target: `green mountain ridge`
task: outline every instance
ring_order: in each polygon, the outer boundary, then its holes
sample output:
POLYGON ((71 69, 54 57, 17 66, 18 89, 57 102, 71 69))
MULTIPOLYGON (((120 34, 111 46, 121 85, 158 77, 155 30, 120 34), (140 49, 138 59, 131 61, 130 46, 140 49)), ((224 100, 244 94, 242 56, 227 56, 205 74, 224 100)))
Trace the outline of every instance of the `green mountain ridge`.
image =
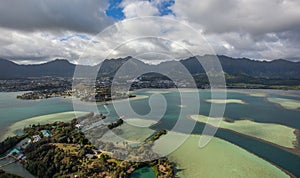
MULTIPOLYGON (((199 61, 203 62, 207 62, 213 58, 219 57, 218 58, 225 74, 233 76, 244 76, 252 78, 277 79, 291 80, 300 79, 300 62, 292 62, 282 59, 270 61, 257 61, 244 58, 233 58, 222 55, 217 56, 211 55, 206 55, 202 56, 196 56, 178 61, 193 75, 200 74, 205 74, 205 72, 199 61)), ((21 65, 15 63, 4 59, 0 59, 0 79, 9 79, 29 77, 42 77, 46 76, 61 77, 72 77, 74 73, 76 66, 65 59, 58 59, 43 64, 21 65)), ((128 70, 140 70, 138 71, 155 70, 166 71, 176 73, 181 65, 176 61, 163 62, 157 65, 149 65, 137 59, 128 56, 127 58, 107 59, 98 65, 92 66, 85 66, 79 65, 82 70, 86 73, 96 70, 99 72, 99 75, 104 75, 113 76, 123 64, 127 63, 128 70), (100 70, 97 69, 101 66, 100 70)))

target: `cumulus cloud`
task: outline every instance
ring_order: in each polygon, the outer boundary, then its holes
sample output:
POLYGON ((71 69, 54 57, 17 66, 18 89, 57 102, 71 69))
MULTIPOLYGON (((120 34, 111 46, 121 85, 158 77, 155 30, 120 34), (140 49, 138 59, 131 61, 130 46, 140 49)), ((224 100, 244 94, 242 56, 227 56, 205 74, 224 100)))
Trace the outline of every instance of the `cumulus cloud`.
POLYGON ((191 0, 187 1, 181 0, 176 0, 174 5, 171 8, 176 15, 178 19, 187 21, 195 27, 202 30, 204 35, 214 44, 217 52, 237 57, 249 57, 263 59, 267 59, 288 58, 292 56, 299 56, 299 52, 295 49, 299 48, 300 41, 298 37, 300 33, 300 1, 296 0, 267 0, 263 1, 257 0, 230 0, 226 1, 218 0, 191 0))
POLYGON ((240 32, 249 33, 256 35, 274 32, 280 32, 292 29, 300 29, 300 1, 296 0, 263 0, 265 1, 257 0, 229 0, 225 1, 221 0, 191 0, 187 1, 183 0, 177 0, 171 9, 176 13, 176 15, 191 22, 198 24, 208 33, 240 32))
POLYGON ((144 16, 152 16, 160 14, 156 6, 148 1, 130 0, 126 0, 122 2, 121 5, 123 8, 123 12, 126 18, 130 18, 144 16))
POLYGON ((8 1, 0 0, 0 57, 6 58, 25 63, 37 63, 55 58, 66 58, 73 62, 96 64, 107 58, 133 56, 140 58, 149 63, 155 63, 166 60, 184 58, 193 55, 216 54, 222 54, 234 57, 247 57, 257 59, 276 59, 283 58, 296 61, 300 59, 300 0, 267 0, 263 1, 257 0, 230 0, 226 1, 220 0, 178 0, 174 1, 168 0, 153 0, 149 1, 131 0, 124 0, 118 5, 125 18, 114 20, 106 15, 105 11, 109 5, 107 1, 99 0, 84 1, 78 0, 30 0, 26 1, 18 0, 12 0, 8 1), (146 16, 164 16, 163 18, 157 17, 151 18, 146 16))
POLYGON ((0 0, 0 26, 3 27, 13 29, 28 31, 47 30, 67 30, 83 32, 94 33, 99 32, 109 25, 112 24, 113 20, 105 15, 105 10, 109 4, 103 0, 92 0, 88 1, 76 0, 25 0, 27 1, 19 0, 0 0))
MULTIPOLYGON (((0 28, 0 34, 8 34, 6 39, 0 38, 0 57, 13 60, 17 62, 24 63, 39 63, 54 59, 55 58, 66 58, 71 60, 77 60, 85 46, 89 43, 89 40, 84 39, 79 37, 74 37, 67 40, 62 40, 61 37, 52 34, 48 32, 27 32, 13 31, 6 29, 0 28), (4 42, 8 40, 10 42, 4 42)), ((74 33, 72 32, 65 32, 63 36, 68 36, 74 33)))

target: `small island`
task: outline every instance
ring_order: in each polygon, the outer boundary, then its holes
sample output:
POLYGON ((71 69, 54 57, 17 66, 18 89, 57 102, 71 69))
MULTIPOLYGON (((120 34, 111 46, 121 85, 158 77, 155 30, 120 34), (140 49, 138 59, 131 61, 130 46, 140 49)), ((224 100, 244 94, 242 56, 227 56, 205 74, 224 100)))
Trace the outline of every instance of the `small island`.
POLYGON ((216 104, 246 104, 245 102, 239 99, 207 99, 206 102, 216 104))
POLYGON ((295 110, 300 109, 300 101, 292 99, 282 98, 274 98, 268 97, 270 98, 266 98, 268 99, 266 100, 272 103, 277 104, 277 105, 286 109, 295 110))
POLYGON ((73 96, 80 99, 81 101, 90 102, 105 102, 113 100, 118 100, 123 99, 132 98, 136 97, 136 95, 124 92, 119 91, 117 92, 112 92, 110 86, 100 87, 101 86, 92 87, 81 85, 80 86, 76 86, 72 89, 68 88, 63 88, 47 89, 49 88, 44 89, 27 92, 24 93, 17 96, 17 99, 28 100, 46 99, 56 97, 68 97, 73 96))
POLYGON ((61 97, 72 96, 72 91, 70 90, 37 90, 39 91, 35 91, 27 92, 17 96, 17 99, 29 100, 46 99, 56 97, 61 97))
POLYGON ((256 122, 252 120, 248 119, 233 120, 229 118, 222 118, 210 117, 203 115, 191 115, 189 118, 197 122, 208 124, 214 127, 217 127, 221 129, 225 129, 233 131, 237 133, 246 135, 263 141, 271 143, 283 148, 287 148, 288 151, 295 152, 299 155, 299 138, 298 134, 299 132, 297 129, 282 125, 278 124, 270 123, 266 123, 256 122))

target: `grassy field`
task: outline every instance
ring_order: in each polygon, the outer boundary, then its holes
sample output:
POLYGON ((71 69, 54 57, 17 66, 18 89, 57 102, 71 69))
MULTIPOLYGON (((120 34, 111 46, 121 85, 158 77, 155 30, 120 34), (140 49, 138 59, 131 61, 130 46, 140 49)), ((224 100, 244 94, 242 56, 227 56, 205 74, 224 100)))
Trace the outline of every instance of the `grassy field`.
POLYGON ((17 122, 8 127, 8 128, 5 134, 1 139, 3 139, 9 136, 13 136, 15 131, 22 129, 27 126, 34 124, 45 124, 54 122, 59 121, 69 121, 76 117, 84 116, 84 115, 88 114, 88 112, 72 111, 68 112, 63 112, 59 113, 51 114, 44 115, 30 118, 17 122))
MULTIPOLYGON (((227 129, 246 135, 258 138, 284 147, 291 148, 295 148, 295 144, 294 144, 297 140, 295 133, 294 134, 295 129, 293 128, 278 124, 266 123, 259 123, 249 120, 239 120, 232 122, 228 122, 226 121, 222 118, 210 118, 210 124, 215 127, 218 127, 219 119, 222 119, 219 128, 227 129)), ((192 115, 191 118, 192 119, 196 121, 204 123, 208 123, 207 119, 209 118, 207 116, 199 115, 192 115)))
POLYGON ((76 144, 72 144, 58 143, 54 143, 56 144, 52 144, 63 150, 65 151, 63 152, 69 152, 69 153, 74 155, 78 155, 78 149, 76 144))
POLYGON ((204 100, 207 102, 217 104, 246 104, 245 102, 239 99, 206 99, 208 100, 204 100))
MULTIPOLYGON (((255 177, 276 178, 289 177, 286 173, 281 170, 270 163, 247 151, 233 144, 218 138, 213 138, 205 148, 199 148, 198 145, 201 135, 190 135, 182 145, 171 153, 168 157, 171 161, 176 162, 178 167, 181 171, 178 173, 180 177, 192 178, 201 177, 209 178, 216 177, 229 177, 234 178, 243 177, 250 178, 255 177)), ((169 137, 165 136, 156 141, 153 150, 158 153, 164 153, 168 152, 168 149, 172 149, 172 141, 186 136, 183 134, 172 132, 168 132, 169 137), (167 142, 171 146, 166 146, 167 142)))
POLYGON ((268 101, 273 103, 277 104, 286 109, 300 109, 300 101, 298 100, 289 99, 283 98, 267 98, 268 101))

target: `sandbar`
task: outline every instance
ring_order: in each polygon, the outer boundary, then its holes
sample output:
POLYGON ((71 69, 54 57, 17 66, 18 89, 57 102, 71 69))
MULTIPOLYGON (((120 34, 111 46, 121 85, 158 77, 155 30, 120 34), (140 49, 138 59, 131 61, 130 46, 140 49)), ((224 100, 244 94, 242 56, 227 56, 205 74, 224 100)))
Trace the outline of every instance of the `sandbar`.
POLYGON ((182 108, 186 108, 188 106, 186 105, 178 105, 178 107, 182 108))
POLYGON ((204 100, 207 102, 217 104, 246 104, 245 102, 239 99, 206 99, 208 100, 204 100))
POLYGON ((259 97, 265 97, 268 95, 265 93, 246 93, 250 96, 259 97))
POLYGON ((130 144, 135 143, 139 143, 143 142, 150 136, 154 133, 155 133, 155 130, 153 130, 147 127, 139 127, 128 124, 125 122, 120 126, 113 129, 112 131, 110 130, 103 135, 100 139, 101 141, 106 142, 111 142, 115 145, 119 147, 124 147, 123 141, 124 143, 124 141, 130 144), (114 133, 114 130, 121 130, 121 132, 120 134, 114 133))
MULTIPOLYGON (((221 124, 220 122, 219 128, 231 130, 242 134, 257 138, 288 148, 292 148, 292 149, 296 148, 297 137, 295 133, 296 129, 286 126, 278 124, 268 123, 260 123, 249 120, 237 120, 233 122, 229 122, 227 121, 223 118, 210 118, 209 122, 211 126, 218 127, 219 120, 221 119, 221 124)), ((199 115, 191 115, 190 118, 198 122, 204 123, 208 123, 208 118, 207 116, 199 115)))
POLYGON ((267 99, 269 102, 277 104, 282 107, 286 109, 294 110, 299 109, 300 109, 300 100, 289 99, 283 98, 267 98, 267 99))
MULTIPOLYGON (((248 178, 257 177, 275 178, 290 177, 285 172, 261 158, 227 141, 217 138, 213 138, 209 144, 203 148, 199 148, 198 145, 201 135, 190 135, 183 144, 169 155, 167 156, 172 162, 176 162, 177 166, 181 171, 177 173, 179 177, 208 177, 206 178, 215 177, 229 177, 233 178, 242 177, 250 177, 248 178)), ((153 147, 153 150, 158 153, 163 153, 172 147, 172 143, 170 142, 170 147, 165 146, 167 136, 164 136, 156 141, 153 147)), ((181 137, 185 137, 184 134, 169 131, 166 135, 171 135, 175 140, 181 137)), ((168 140, 173 140, 169 138, 168 140)))
POLYGON ((145 92, 145 93, 156 94, 164 94, 172 92, 172 91, 168 89, 163 89, 165 90, 159 89, 161 90, 157 89, 159 90, 150 90, 145 92))

